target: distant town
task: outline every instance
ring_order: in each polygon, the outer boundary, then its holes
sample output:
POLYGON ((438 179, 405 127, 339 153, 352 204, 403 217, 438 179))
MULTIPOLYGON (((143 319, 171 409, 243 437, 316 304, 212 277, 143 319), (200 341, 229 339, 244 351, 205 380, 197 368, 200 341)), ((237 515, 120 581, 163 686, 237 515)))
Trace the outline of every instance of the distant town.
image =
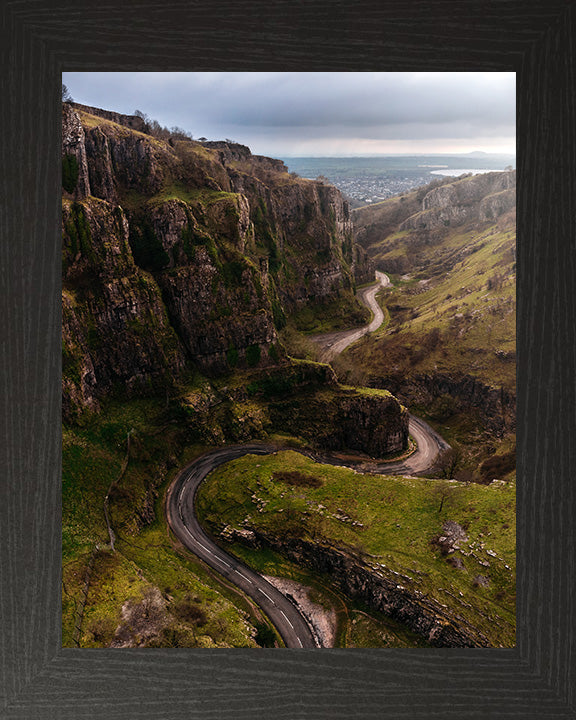
POLYGON ((426 184, 430 182, 432 178, 428 172, 420 176, 404 177, 383 177, 367 178, 363 177, 349 178, 335 176, 329 179, 342 193, 350 199, 365 204, 378 202, 426 184))
POLYGON ((353 207, 379 202, 388 198, 427 184, 440 175, 451 175, 458 176, 470 172, 475 173, 503 170, 515 166, 515 157, 511 155, 501 155, 481 153, 472 153, 468 155, 363 157, 335 158, 282 158, 289 170, 303 177, 313 179, 322 179, 336 186, 349 200, 353 207))

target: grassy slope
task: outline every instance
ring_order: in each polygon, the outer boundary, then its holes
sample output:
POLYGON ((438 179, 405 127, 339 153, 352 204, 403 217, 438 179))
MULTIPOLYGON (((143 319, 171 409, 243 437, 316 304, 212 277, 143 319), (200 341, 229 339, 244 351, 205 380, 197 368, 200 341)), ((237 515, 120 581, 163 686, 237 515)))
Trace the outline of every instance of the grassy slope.
POLYGON ((198 500, 199 512, 210 529, 217 533, 226 524, 239 528, 245 524, 279 534, 293 534, 320 542, 327 541, 359 550, 371 563, 378 562, 390 570, 409 576, 413 580, 402 582, 452 608, 482 630, 496 645, 512 646, 514 641, 515 579, 515 487, 513 483, 489 486, 465 485, 441 481, 360 475, 349 469, 318 465, 292 451, 264 458, 246 457, 217 470, 200 489, 198 500), (469 540, 461 549, 469 553, 469 545, 478 559, 458 553, 466 570, 456 570, 429 541, 441 531, 444 520, 454 520, 466 528, 469 540), (319 487, 293 486, 273 478, 273 472, 296 470, 322 480, 319 487), (476 587, 472 581, 479 575, 491 578, 488 588, 476 587), (479 560, 490 563, 489 567, 480 564, 479 560))
POLYGON ((107 402, 100 415, 86 418, 83 425, 65 427, 63 439, 63 559, 64 567, 63 622, 64 646, 73 646, 78 603, 94 549, 97 545, 80 640, 81 647, 109 646, 121 621, 121 608, 129 601, 140 602, 152 588, 158 588, 166 602, 165 614, 166 626, 158 636, 150 639, 148 644, 196 646, 254 646, 254 630, 246 626, 244 610, 250 612, 253 628, 262 620, 259 612, 217 581, 213 575, 189 555, 174 548, 164 519, 163 496, 176 471, 210 446, 259 438, 270 438, 297 445, 311 444, 321 428, 312 413, 314 401, 329 406, 336 395, 353 393, 353 389, 323 386, 327 366, 294 360, 290 370, 279 371, 272 377, 268 371, 244 371, 210 382, 198 376, 196 383, 181 388, 179 397, 171 398, 107 402), (283 422, 273 423, 270 406, 280 393, 308 411, 299 426, 300 438, 281 434, 283 422), (109 514, 116 539, 115 552, 111 551, 103 504, 109 492, 109 514), (202 621, 187 622, 177 615, 187 603, 202 621), (131 433, 129 460, 125 474, 120 475, 126 459, 127 435, 131 433))
POLYGON ((176 468, 186 463, 203 449, 200 445, 185 448, 185 437, 173 426, 163 426, 155 421, 163 406, 151 400, 116 405, 111 403, 102 415, 94 418, 84 427, 64 430, 63 457, 63 645, 73 647, 73 632, 78 602, 92 552, 97 544, 100 548, 95 555, 80 638, 81 647, 107 646, 113 639, 115 631, 121 621, 121 607, 128 601, 139 602, 151 588, 158 588, 165 598, 164 630, 147 644, 200 647, 233 646, 256 646, 244 612, 233 605, 239 599, 220 586, 206 570, 187 556, 175 552, 167 530, 162 507, 164 492, 176 468), (111 485, 119 476, 126 452, 126 434, 132 432, 131 452, 126 473, 110 494, 110 518, 117 539, 115 552, 111 552, 103 508, 103 500, 111 485), (137 520, 135 509, 147 504, 155 508, 155 518, 149 525, 137 520))
POLYGON ((441 244, 430 248, 426 254, 420 256, 420 264, 428 269, 419 273, 420 280, 412 276, 408 281, 395 277, 395 288, 388 292, 386 302, 392 318, 385 337, 368 338, 349 350, 350 357, 375 373, 388 372, 392 366, 397 373, 407 376, 421 373, 446 372, 451 374, 469 373, 491 386, 505 388, 513 392, 515 385, 515 281, 514 260, 515 230, 491 226, 479 232, 474 230, 466 232, 458 229, 449 232, 441 244))

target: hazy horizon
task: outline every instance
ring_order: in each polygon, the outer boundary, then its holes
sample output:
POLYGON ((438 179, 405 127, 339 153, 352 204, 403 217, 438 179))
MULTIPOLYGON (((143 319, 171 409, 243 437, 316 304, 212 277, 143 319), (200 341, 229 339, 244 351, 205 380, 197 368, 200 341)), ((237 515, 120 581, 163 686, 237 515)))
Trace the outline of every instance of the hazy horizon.
POLYGON ((420 72, 390 73, 350 72, 317 73, 207 72, 117 72, 65 72, 62 77, 75 101, 126 114, 139 110, 166 127, 181 127, 195 137, 216 140, 230 139, 250 147, 253 153, 275 157, 361 157, 464 154, 475 152, 515 155, 515 73, 487 72, 424 73, 420 72))

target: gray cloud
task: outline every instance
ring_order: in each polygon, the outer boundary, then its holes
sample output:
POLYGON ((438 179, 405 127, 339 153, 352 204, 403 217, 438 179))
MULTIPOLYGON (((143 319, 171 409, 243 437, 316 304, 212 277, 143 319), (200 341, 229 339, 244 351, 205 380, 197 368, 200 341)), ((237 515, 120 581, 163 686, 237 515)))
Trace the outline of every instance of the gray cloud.
POLYGON ((198 136, 214 139, 229 137, 250 145, 254 152, 282 155, 311 142, 327 147, 337 144, 349 153, 354 153, 354 141, 380 142, 388 153, 396 141, 420 143, 427 140, 433 153, 434 141, 469 141, 471 150, 493 137, 513 147, 515 132, 515 77, 513 73, 64 73, 64 81, 77 101, 128 113, 138 108, 168 127, 179 125, 198 136))

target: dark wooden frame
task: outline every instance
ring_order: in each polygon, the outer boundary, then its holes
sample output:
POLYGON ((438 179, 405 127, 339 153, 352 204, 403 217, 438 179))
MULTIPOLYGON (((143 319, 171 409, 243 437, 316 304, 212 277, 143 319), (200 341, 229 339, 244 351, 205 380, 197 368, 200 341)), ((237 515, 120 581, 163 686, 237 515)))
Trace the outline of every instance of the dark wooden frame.
POLYGON ((576 126, 574 87, 574 7, 569 0, 383 0, 379 2, 340 0, 255 0, 249 4, 224 0, 135 0, 129 3, 112 0, 5 0, 1 8, 2 98, 0 105, 0 287, 2 295, 0 361, 2 380, 0 507, 0 718, 78 720, 85 718, 222 719, 459 718, 576 718, 574 628, 574 488, 575 373, 574 294, 575 153, 570 131, 576 126), (518 267, 519 278, 518 475, 518 640, 516 650, 339 650, 309 651, 62 650, 60 635, 60 269, 59 200, 60 74, 62 70, 335 70, 517 71, 519 104, 518 267))

